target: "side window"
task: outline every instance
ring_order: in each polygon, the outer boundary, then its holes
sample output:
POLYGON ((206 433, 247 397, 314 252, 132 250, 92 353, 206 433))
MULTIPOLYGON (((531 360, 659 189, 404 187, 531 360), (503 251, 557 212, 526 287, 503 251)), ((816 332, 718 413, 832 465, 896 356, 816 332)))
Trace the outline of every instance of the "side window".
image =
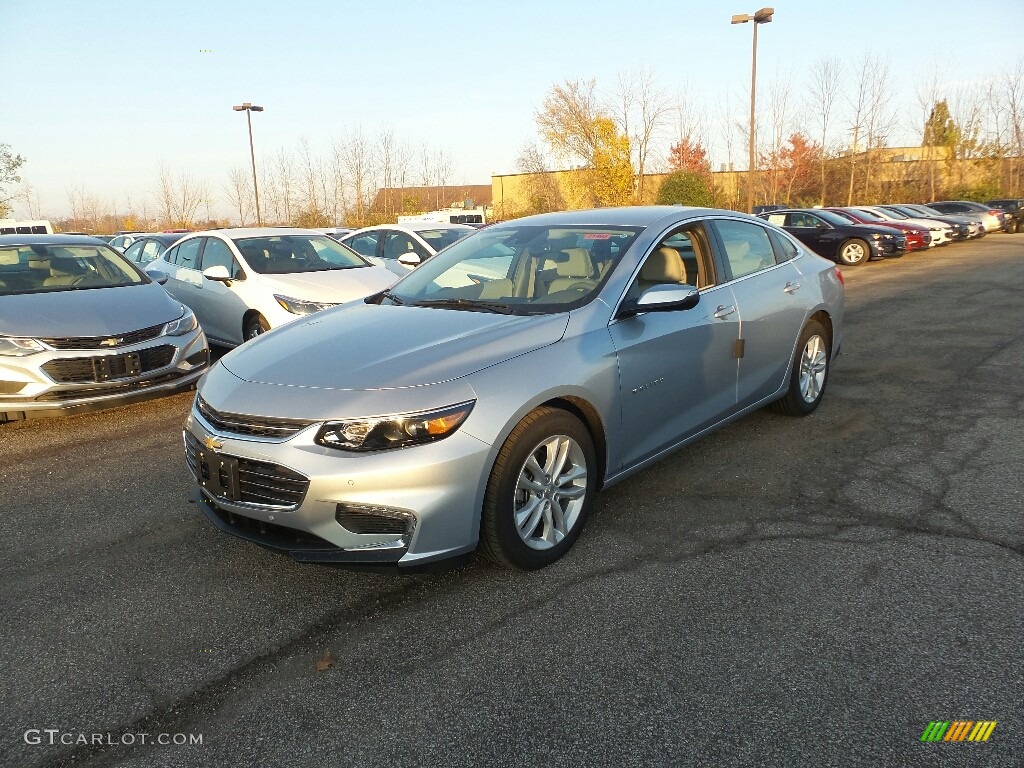
POLYGON ((142 241, 138 241, 124 251, 124 255, 126 258, 134 263, 144 263, 142 260, 142 249, 144 244, 142 241))
POLYGON ((798 249, 789 239, 777 232, 769 231, 768 233, 774 250, 776 263, 782 263, 794 259, 798 254, 798 249))
POLYGON ((372 231, 347 240, 344 243, 363 256, 375 256, 376 254, 378 239, 381 233, 380 231, 372 231))
POLYGON ((767 216, 767 221, 773 225, 782 227, 788 225, 786 224, 787 214, 776 214, 774 213, 767 216))
POLYGON ((174 263, 181 267, 191 269, 198 269, 198 257, 202 238, 195 238, 178 245, 174 263))
POLYGON ((421 259, 425 259, 429 255, 423 247, 402 231, 389 231, 384 242, 383 258, 388 259, 397 259, 404 254, 411 252, 419 255, 421 259))
POLYGON ((206 239, 206 244, 203 250, 202 261, 202 269, 205 270, 210 267, 217 266, 224 266, 228 271, 229 276, 233 279, 238 279, 240 268, 238 263, 230 249, 220 238, 211 237, 206 239))
POLYGON ((639 273, 633 284, 627 292, 626 298, 637 298, 651 286, 662 284, 689 285, 699 288, 707 287, 712 284, 707 267, 710 252, 705 234, 701 228, 692 227, 672 233, 661 240, 644 260, 639 273))
POLYGON ((768 236, 768 230, 759 225, 740 221, 718 220, 714 224, 724 247, 726 261, 733 280, 776 264, 774 250, 768 236))
POLYGON ((141 253, 141 263, 145 264, 154 260, 160 256, 160 252, 162 247, 158 240, 150 240, 134 244, 129 250, 139 244, 142 248, 141 253))
POLYGON ((796 212, 788 214, 788 226, 799 228, 814 228, 817 224, 817 220, 814 216, 801 212, 796 212))

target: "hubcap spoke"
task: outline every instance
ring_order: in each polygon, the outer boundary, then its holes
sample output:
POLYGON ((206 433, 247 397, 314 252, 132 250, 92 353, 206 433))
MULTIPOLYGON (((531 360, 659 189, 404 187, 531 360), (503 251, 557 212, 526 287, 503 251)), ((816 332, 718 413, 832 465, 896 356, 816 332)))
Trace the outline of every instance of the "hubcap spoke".
POLYGON ((540 498, 533 497, 526 504, 515 513, 517 529, 524 538, 530 536, 536 528, 541 516, 544 503, 540 498))

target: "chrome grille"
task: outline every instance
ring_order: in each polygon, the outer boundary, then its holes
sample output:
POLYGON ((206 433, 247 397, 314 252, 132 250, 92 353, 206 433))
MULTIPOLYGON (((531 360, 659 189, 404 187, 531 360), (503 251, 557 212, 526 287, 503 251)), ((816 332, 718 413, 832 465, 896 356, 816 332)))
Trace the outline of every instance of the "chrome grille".
MULTIPOLYGON (((238 463, 238 503, 280 507, 296 507, 301 504, 308 489, 310 481, 306 476, 282 466, 266 462, 231 456, 238 463)), ((198 456, 202 447, 192 434, 185 432, 186 461, 193 476, 200 483, 205 479, 209 480, 208 474, 199 464, 198 456)), ((230 454, 218 454, 226 457, 230 454)))
POLYGON ((160 324, 145 329, 117 334, 112 334, 105 336, 45 338, 39 340, 54 349, 67 350, 83 350, 115 348, 134 344, 161 336, 165 324, 160 324))
POLYGON ((219 432, 240 435, 284 439, 315 422, 306 420, 261 417, 220 412, 214 409, 201 397, 197 397, 196 408, 201 417, 219 432))

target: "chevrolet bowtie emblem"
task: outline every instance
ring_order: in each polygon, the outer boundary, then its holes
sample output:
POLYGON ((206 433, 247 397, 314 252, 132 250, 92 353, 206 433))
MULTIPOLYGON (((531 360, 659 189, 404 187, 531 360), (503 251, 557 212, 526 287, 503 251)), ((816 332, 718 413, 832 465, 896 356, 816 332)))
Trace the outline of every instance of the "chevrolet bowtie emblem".
POLYGON ((103 339, 100 343, 103 346, 116 346, 124 340, 117 337, 103 339))
POLYGON ((205 447, 211 450, 215 450, 219 449, 223 447, 223 443, 215 437, 211 436, 206 436, 203 441, 205 447))

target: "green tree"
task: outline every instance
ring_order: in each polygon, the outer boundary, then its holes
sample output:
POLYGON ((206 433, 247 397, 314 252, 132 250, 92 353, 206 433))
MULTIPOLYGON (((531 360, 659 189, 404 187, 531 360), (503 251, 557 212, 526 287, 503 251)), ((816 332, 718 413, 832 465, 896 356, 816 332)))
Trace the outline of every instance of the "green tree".
POLYGON ((714 198, 705 179, 701 174, 689 171, 678 171, 667 175, 660 188, 655 203, 662 205, 668 205, 679 204, 700 207, 714 207, 714 198))
POLYGON ((922 146, 944 146, 952 149, 959 140, 959 129, 952 117, 946 100, 940 100, 935 103, 925 124, 924 128, 922 146))
POLYGON ((15 195, 7 190, 8 185, 20 183, 21 179, 17 172, 25 162, 25 158, 19 155, 13 154, 9 144, 0 143, 0 217, 6 216, 12 208, 11 203, 15 195))

